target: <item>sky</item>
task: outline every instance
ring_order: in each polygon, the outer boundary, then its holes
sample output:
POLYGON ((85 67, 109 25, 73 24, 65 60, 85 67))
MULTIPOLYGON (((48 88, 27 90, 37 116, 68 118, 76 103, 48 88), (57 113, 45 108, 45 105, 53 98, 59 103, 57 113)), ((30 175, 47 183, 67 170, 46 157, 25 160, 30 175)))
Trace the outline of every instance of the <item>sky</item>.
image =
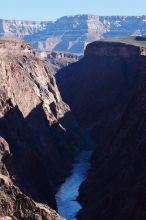
POLYGON ((55 20, 60 17, 66 15, 86 14, 101 15, 142 15, 146 14, 146 0, 0 0, 0 18, 3 19, 17 19, 43 21, 55 20))

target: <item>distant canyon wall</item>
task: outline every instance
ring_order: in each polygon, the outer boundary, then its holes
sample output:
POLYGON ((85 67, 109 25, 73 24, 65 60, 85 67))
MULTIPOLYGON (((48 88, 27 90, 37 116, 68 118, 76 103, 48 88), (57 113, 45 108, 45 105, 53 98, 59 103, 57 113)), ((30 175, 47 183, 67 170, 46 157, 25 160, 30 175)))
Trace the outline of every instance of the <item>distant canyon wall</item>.
POLYGON ((146 34, 146 16, 105 16, 83 15, 78 15, 74 16, 65 16, 58 19, 54 22, 49 21, 47 22, 24 21, 6 20, 0 20, 0 35, 13 35, 17 37, 25 39, 33 44, 34 48, 42 50, 49 50, 64 51, 74 53, 83 53, 84 50, 87 44, 91 42, 102 38, 119 37, 127 36, 132 35, 140 35, 146 34))

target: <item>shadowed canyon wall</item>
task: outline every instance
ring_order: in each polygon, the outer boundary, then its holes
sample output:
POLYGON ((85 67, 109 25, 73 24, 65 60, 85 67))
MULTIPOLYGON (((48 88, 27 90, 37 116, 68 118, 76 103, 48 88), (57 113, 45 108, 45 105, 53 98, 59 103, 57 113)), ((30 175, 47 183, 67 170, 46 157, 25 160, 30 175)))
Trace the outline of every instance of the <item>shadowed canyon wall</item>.
POLYGON ((119 44, 116 39, 112 41, 95 42, 88 45, 83 59, 59 71, 56 76, 58 85, 63 98, 70 106, 80 125, 88 129, 95 138, 97 144, 97 148, 92 158, 92 167, 86 180, 81 186, 80 191, 79 200, 83 208, 78 215, 78 219, 95 220, 118 220, 127 219, 142 220, 146 219, 145 206, 146 201, 145 190, 146 179, 144 174, 146 169, 145 156, 145 114, 146 108, 145 104, 146 78, 146 57, 141 54, 142 48, 145 48, 144 42, 140 42, 124 39, 119 39, 119 44))

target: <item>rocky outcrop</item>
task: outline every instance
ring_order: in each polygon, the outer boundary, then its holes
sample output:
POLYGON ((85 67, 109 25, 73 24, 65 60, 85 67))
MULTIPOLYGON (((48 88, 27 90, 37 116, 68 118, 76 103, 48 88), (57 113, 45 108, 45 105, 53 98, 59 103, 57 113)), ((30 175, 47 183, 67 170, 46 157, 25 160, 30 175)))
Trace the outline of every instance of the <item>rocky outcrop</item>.
POLYGON ((116 37, 123 37, 133 35, 141 35, 146 34, 146 16, 106 16, 84 15, 77 15, 73 16, 65 16, 58 19, 54 22, 40 22, 28 21, 0 20, 0 34, 5 36, 12 35, 26 40, 31 42, 36 49, 45 50, 49 50, 64 51, 74 53, 83 53, 84 50, 87 44, 99 39, 105 38, 116 37))
POLYGON ((37 203, 35 202, 23 193, 21 192, 19 188, 14 185, 11 179, 8 171, 6 168, 5 162, 7 163, 11 161, 11 159, 12 155, 11 155, 8 143, 1 137, 0 138, 0 218, 1 220, 24 219, 41 219, 48 220, 46 219, 55 220, 61 220, 62 218, 53 210, 47 206, 42 204, 37 203))
POLYGON ((81 126, 87 128, 96 139, 97 148, 92 159, 92 168, 87 179, 81 186, 79 200, 83 208, 79 213, 78 218, 89 220, 120 220, 125 219, 144 220, 146 216, 144 205, 146 204, 145 190, 146 179, 144 175, 146 169, 145 156, 145 113, 146 109, 145 102, 145 97, 146 61, 146 57, 140 53, 141 47, 136 45, 139 44, 145 49, 145 41, 135 39, 135 45, 120 44, 121 38, 119 41, 119 49, 117 41, 113 42, 104 43, 98 42, 92 43, 88 46, 83 59, 63 69, 56 75, 59 88, 64 99, 70 106, 81 126), (115 45, 115 54, 111 52, 115 45), (133 52, 131 53, 131 47, 133 52))
MULTIPOLYGON (((79 132, 76 132, 76 128, 78 131, 78 126, 72 114, 68 105, 63 102, 54 79, 51 66, 46 62, 35 57, 28 44, 20 41, 17 44, 15 39, 5 38, 0 39, 0 51, 2 47, 6 51, 0 58, 0 136, 6 140, 9 145, 11 156, 11 161, 6 161, 5 165, 13 182, 23 193, 32 198, 37 202, 41 203, 45 203, 51 206, 52 208, 57 209, 54 196, 58 188, 69 173, 75 153, 80 145, 79 132), (17 48, 16 53, 14 48, 15 43, 17 48), (10 52, 12 48, 13 53, 10 52)), ((37 205, 31 205, 35 207, 37 205)))
MULTIPOLYGON (((105 43, 101 46, 102 43, 100 41, 98 46, 98 42, 90 44, 91 48, 87 45, 87 50, 85 57, 76 63, 72 64, 68 67, 63 69, 57 73, 56 77, 59 88, 64 99, 70 106, 77 118, 81 125, 89 127, 94 127, 97 121, 97 118, 103 122, 101 124, 105 125, 104 119, 107 122, 111 116, 113 109, 110 108, 111 103, 116 103, 113 105, 115 114, 125 108, 124 106, 128 101, 130 96, 136 92, 137 86, 139 81, 141 82, 142 75, 145 65, 145 56, 137 55, 137 47, 132 45, 131 46, 133 50, 132 56, 130 58, 126 56, 121 53, 120 56, 114 54, 111 56, 106 54, 102 55, 98 55, 100 52, 99 48, 103 48, 104 52, 105 51, 109 52, 114 45, 120 52, 120 48, 118 48, 117 43, 112 43, 112 46, 107 47, 105 43), (105 110, 105 118, 101 116, 105 110), (91 52, 93 47, 93 53, 91 55, 90 50, 91 52), (97 47, 97 53, 94 52, 97 47)), ((121 48, 124 47, 128 52, 130 45, 121 44, 121 48)), ((108 127, 106 127, 105 130, 109 131, 108 127)), ((101 130, 103 126, 100 126, 100 130, 101 130)), ((110 123, 114 122, 111 119, 110 123)))
POLYGON ((80 59, 81 59, 82 56, 80 54, 80 56, 76 54, 60 52, 58 51, 45 51, 35 50, 34 53, 37 58, 44 60, 47 62, 50 62, 54 71, 54 75, 55 74, 62 68, 71 64, 72 63, 76 62, 80 59))
POLYGON ((49 63, 51 63, 54 70, 55 75, 60 69, 69 65, 76 62, 81 59, 82 56, 81 56, 74 54, 69 53, 57 52, 53 52, 55 51, 51 52, 50 55, 49 53, 47 59, 45 59, 51 62, 49 63))
POLYGON ((146 44, 142 44, 134 40, 135 38, 136 37, 126 39, 120 42, 120 39, 117 39, 117 43, 115 38, 113 41, 113 39, 103 40, 96 42, 90 43, 92 44, 87 45, 86 49, 84 53, 84 56, 118 56, 130 58, 130 57, 135 56, 146 55, 146 44), (129 39, 130 39, 132 40, 130 41, 129 39))
POLYGON ((19 188, 14 185, 11 179, 8 171, 6 168, 5 161, 6 163, 11 162, 11 159, 12 155, 11 155, 8 143, 1 137, 0 138, 0 219, 3 220, 11 220, 16 219, 14 220, 26 219, 30 219, 39 220, 37 219, 44 220, 63 220, 56 212, 47 206, 42 204, 37 203, 35 202, 23 193, 21 192, 19 188))
POLYGON ((25 52, 27 54, 32 52, 32 48, 31 44, 28 43, 18 39, 14 37, 1 37, 0 40, 0 56, 2 56, 17 55, 23 54, 24 56, 25 52))

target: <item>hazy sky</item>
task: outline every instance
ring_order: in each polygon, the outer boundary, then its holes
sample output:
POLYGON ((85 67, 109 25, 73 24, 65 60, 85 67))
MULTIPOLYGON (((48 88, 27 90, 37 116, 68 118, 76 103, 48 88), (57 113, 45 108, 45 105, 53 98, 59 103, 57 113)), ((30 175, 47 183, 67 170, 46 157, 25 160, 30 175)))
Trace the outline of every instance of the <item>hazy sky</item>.
POLYGON ((55 20, 55 19, 65 15, 85 14, 106 15, 141 15, 146 14, 146 0, 0 0, 0 18, 7 19, 14 19, 37 20, 55 20))

